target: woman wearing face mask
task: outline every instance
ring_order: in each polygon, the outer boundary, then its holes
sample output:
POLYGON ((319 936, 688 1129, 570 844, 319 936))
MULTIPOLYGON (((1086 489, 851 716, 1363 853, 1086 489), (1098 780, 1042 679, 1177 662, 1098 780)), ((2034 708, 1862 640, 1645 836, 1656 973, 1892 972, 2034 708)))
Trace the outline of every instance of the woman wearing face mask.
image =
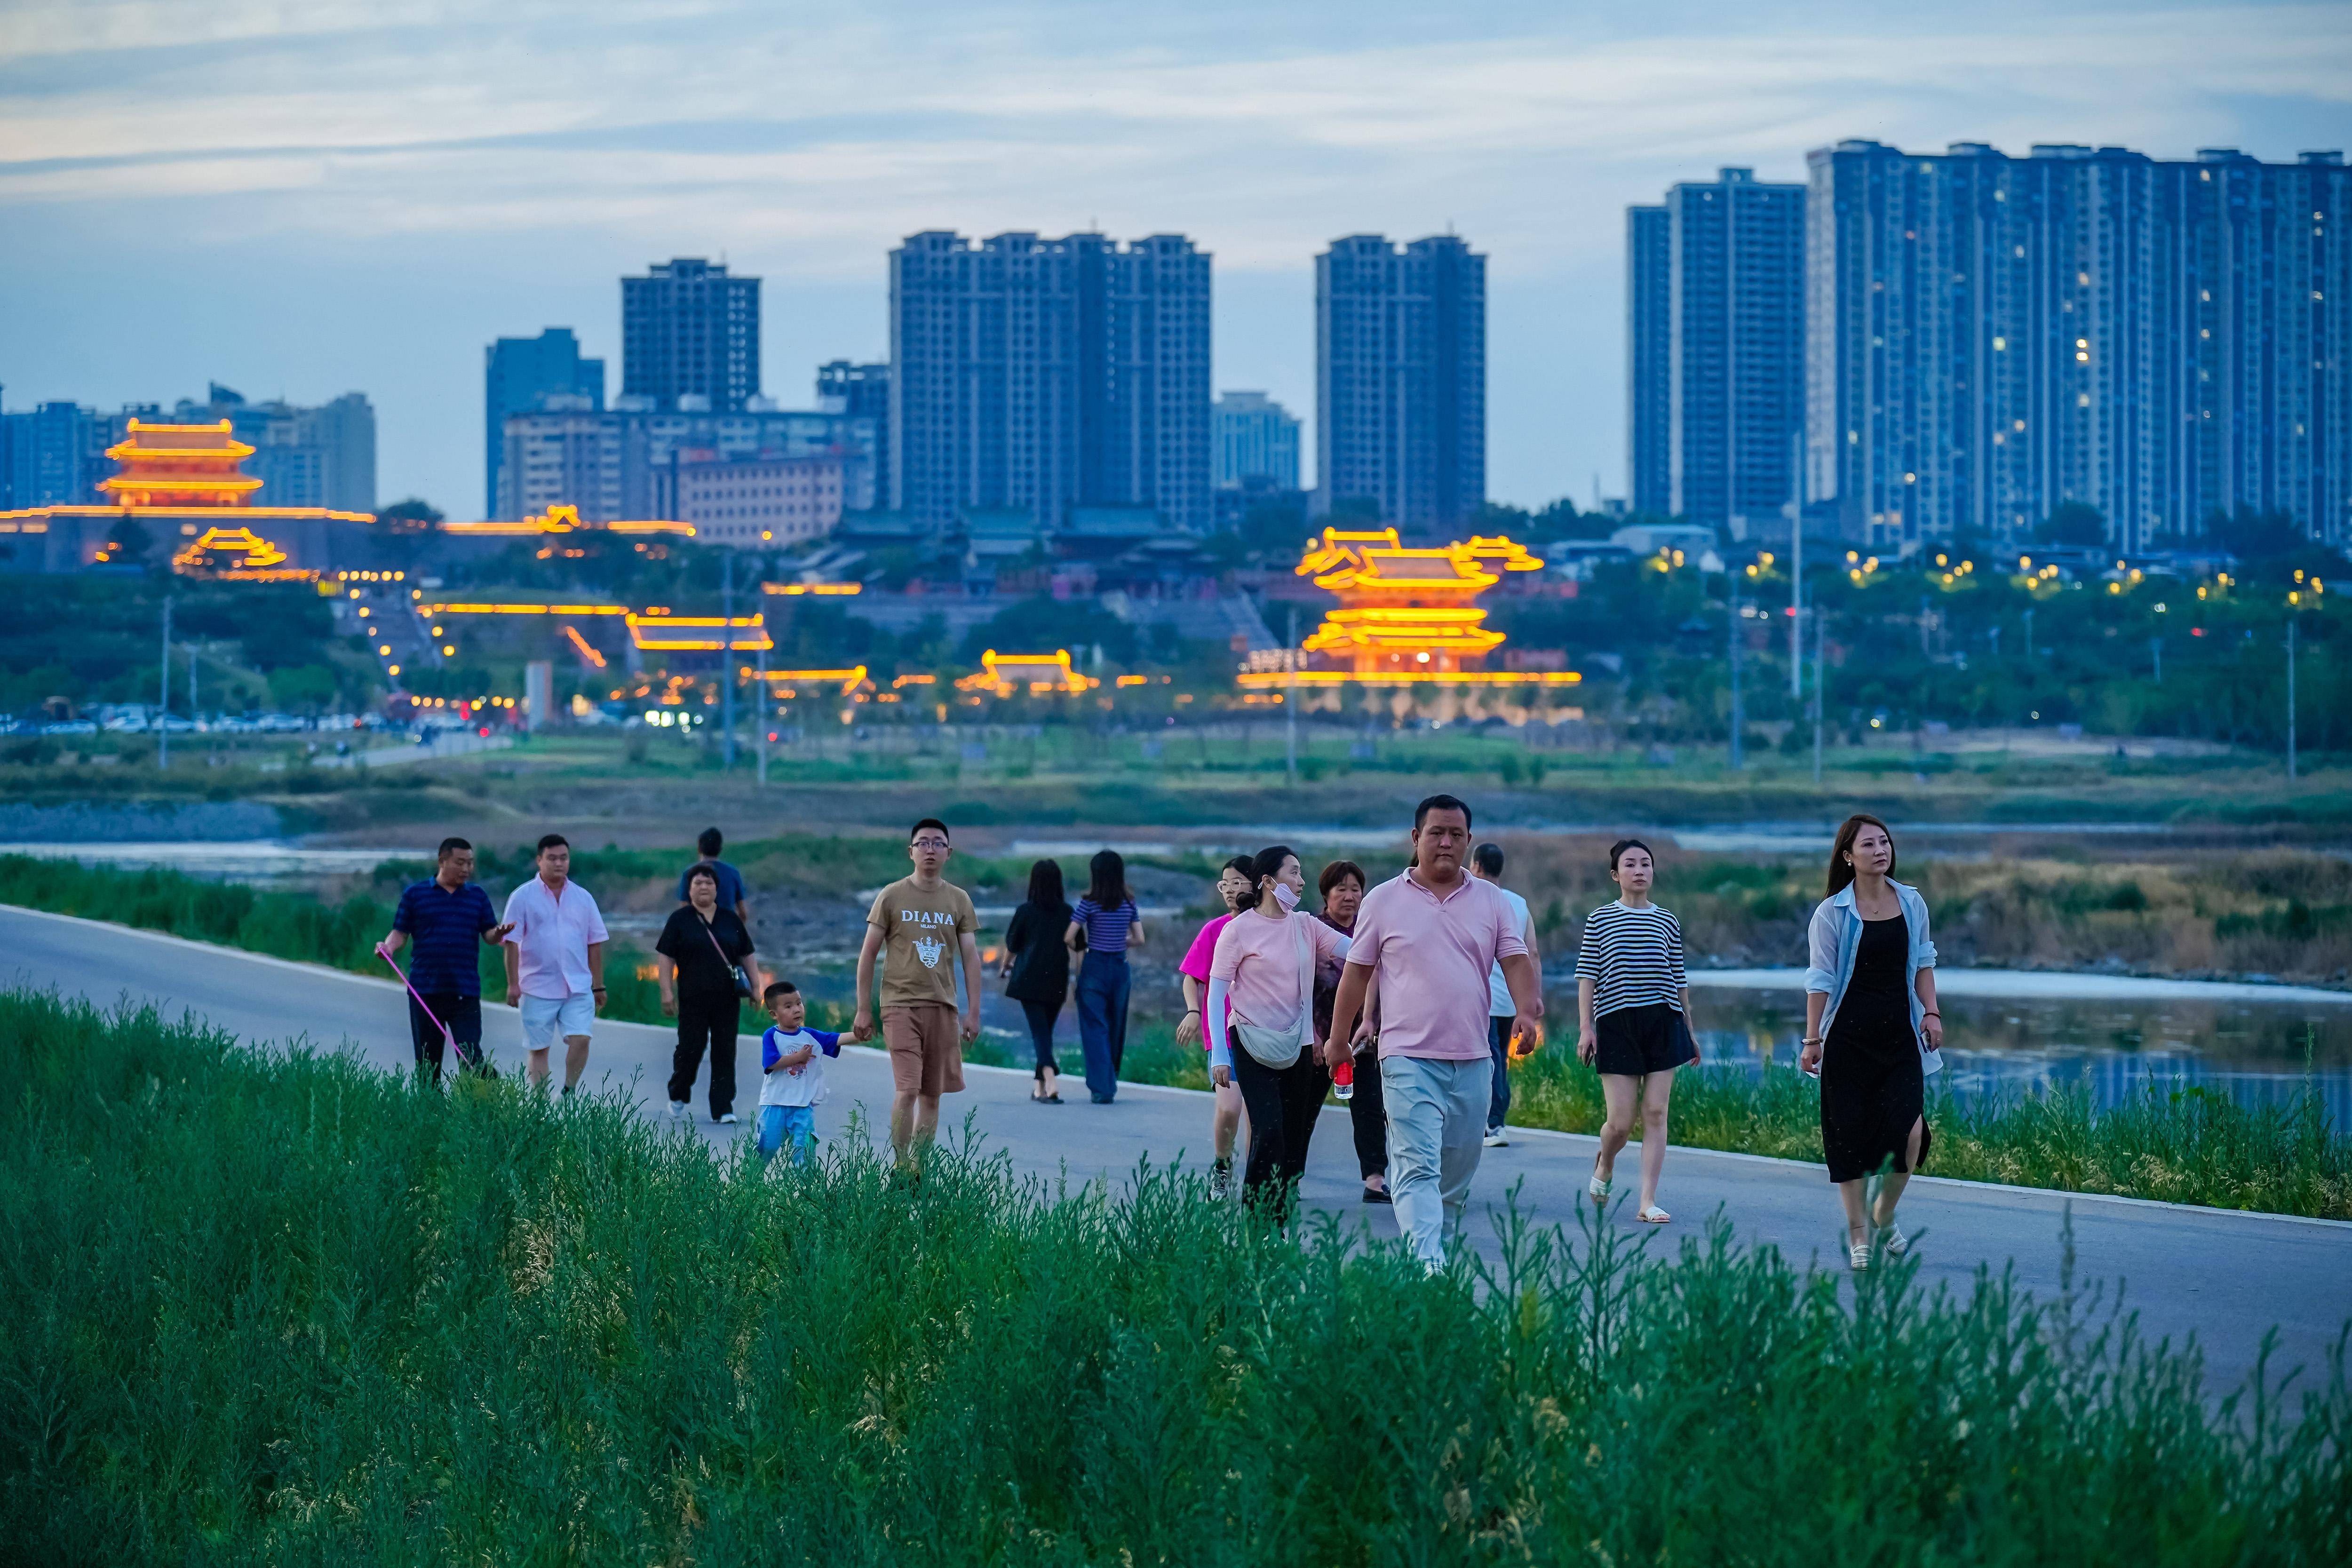
POLYGON ((1824 898, 1812 917, 1809 931, 1808 1020, 1799 1065, 1821 1078, 1821 1115, 1825 1160, 1845 1211, 1851 1268, 1864 1270, 1876 1255, 1900 1257, 1909 1245, 1894 1215, 1907 1181, 1928 1152, 1932 1138, 1924 1119, 1924 1077, 1939 1070, 1943 1032, 1935 984, 1935 954, 1925 901, 1915 888, 1892 880, 1896 858, 1889 829, 1874 816, 1855 815, 1843 823, 1834 842, 1824 898))
MULTIPOLYGON (((1218 937, 1238 911, 1251 902, 1251 856, 1234 856, 1221 868, 1216 887, 1226 911, 1205 921, 1179 966, 1187 1012, 1175 1030, 1178 1045, 1208 1047, 1202 1018, 1211 975, 1210 967, 1218 937)), ((1232 1156, 1238 1131, 1244 1120, 1245 1107, 1239 1089, 1230 1081, 1213 1086, 1212 1194, 1221 1199, 1231 1196, 1232 1156)))
POLYGON ((1346 958, 1351 940, 1324 922, 1297 911, 1305 882, 1298 858, 1286 846, 1273 846, 1255 856, 1249 871, 1257 900, 1233 918, 1215 941, 1206 1012, 1213 1081, 1237 1083, 1248 1109, 1252 1134, 1244 1184, 1244 1200, 1282 1223, 1289 1213, 1330 1077, 1313 1047, 1313 990, 1319 964, 1346 958))

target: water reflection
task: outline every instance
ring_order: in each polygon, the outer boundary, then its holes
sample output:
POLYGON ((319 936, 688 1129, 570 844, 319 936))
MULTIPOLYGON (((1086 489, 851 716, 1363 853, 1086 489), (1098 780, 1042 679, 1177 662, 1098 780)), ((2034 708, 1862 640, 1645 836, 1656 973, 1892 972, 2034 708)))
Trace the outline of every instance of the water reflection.
MULTIPOLYGON (((2352 1121, 2352 1008, 2257 1003, 2135 1002, 2072 999, 2028 1000, 1944 995, 1939 1000, 1946 1026, 1944 1088, 1957 1094, 2011 1093, 2059 1084, 2086 1085, 2100 1105, 2113 1104, 2151 1080, 2227 1092, 2246 1100, 2286 1098, 2312 1080, 2336 1126, 2352 1121)), ((1728 987, 1703 989, 1693 998, 1702 1054, 1709 1063, 1758 1066, 1769 1058, 1792 1063, 1801 1040, 1805 1005, 1801 992, 1728 987)), ((1559 1016, 1573 1017, 1574 998, 1569 995, 1559 1016)))

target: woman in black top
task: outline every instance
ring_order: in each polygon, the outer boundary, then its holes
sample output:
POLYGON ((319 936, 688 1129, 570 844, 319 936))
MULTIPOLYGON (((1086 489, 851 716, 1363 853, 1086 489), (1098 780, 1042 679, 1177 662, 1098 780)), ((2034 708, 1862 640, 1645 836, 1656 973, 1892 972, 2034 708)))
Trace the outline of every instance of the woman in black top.
POLYGON ((708 866, 696 866, 688 874, 688 902, 673 912, 656 944, 664 1013, 678 1019, 678 1038, 667 1090, 674 1118, 688 1115, 690 1094, 707 1047, 711 1058, 709 1101, 713 1121, 731 1124, 737 1121, 732 1107, 736 1086, 736 1043, 741 1000, 735 972, 741 965, 755 997, 764 985, 753 955, 753 942, 735 911, 719 906, 717 874, 708 866))
POLYGON ((1005 994, 1021 1003, 1030 1026, 1036 1060, 1032 1099, 1044 1103, 1063 1103, 1056 1090, 1057 1070, 1052 1032, 1069 992, 1069 953, 1062 939, 1074 913, 1065 896, 1062 870, 1053 859, 1039 859, 1033 864, 1026 900, 1017 908, 1006 929, 1001 973, 1009 977, 1005 994))
MULTIPOLYGON (((1378 1001, 1369 991, 1353 1043, 1353 1092, 1347 1104, 1363 1185, 1362 1202, 1387 1205, 1392 1201, 1386 1188, 1386 1118, 1377 1059, 1378 1001)), ((1326 865, 1318 884, 1324 906, 1317 918, 1344 934, 1352 936, 1368 879, 1360 865, 1343 858, 1326 865)), ((1312 1001, 1317 1040, 1324 1040, 1329 1034, 1342 966, 1328 963, 1318 966, 1312 1001)))

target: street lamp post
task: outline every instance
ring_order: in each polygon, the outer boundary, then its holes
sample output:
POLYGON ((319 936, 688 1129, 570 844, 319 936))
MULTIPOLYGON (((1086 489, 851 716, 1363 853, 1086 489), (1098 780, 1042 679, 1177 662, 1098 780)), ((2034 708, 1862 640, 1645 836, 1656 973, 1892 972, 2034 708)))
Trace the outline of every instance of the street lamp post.
POLYGON ((723 766, 730 772, 736 757, 735 707, 734 700, 738 674, 733 633, 732 599, 733 553, 730 546, 722 559, 722 615, 719 638, 722 649, 722 691, 723 766))
POLYGON ((163 605, 160 709, 158 725, 159 746, 158 756, 159 770, 168 767, 168 721, 171 704, 171 626, 173 601, 168 594, 163 605))
POLYGON ((2296 711, 2297 619, 2292 608, 2287 620, 2285 645, 2286 650, 2286 773, 2290 782, 2298 777, 2296 711))
POLYGON ((1727 608, 1728 644, 1729 724, 1728 765, 1731 771, 1741 771, 1744 766, 1743 735, 1744 721, 1742 670, 1741 601, 1735 584, 1728 591, 1727 608))

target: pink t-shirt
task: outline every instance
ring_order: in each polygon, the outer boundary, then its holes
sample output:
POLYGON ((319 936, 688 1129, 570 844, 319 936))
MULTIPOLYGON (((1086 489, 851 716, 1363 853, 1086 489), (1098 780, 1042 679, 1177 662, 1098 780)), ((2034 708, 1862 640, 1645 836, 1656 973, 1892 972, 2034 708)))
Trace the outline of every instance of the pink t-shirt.
POLYGON ((1347 962, 1375 968, 1382 1004, 1379 1055, 1458 1060, 1478 1059, 1488 1052, 1489 974, 1499 958, 1527 952, 1516 915, 1496 887, 1467 875, 1443 900, 1406 872, 1372 889, 1363 900, 1347 962))
POLYGON ((1303 997, 1311 1005, 1313 971, 1320 961, 1338 958, 1349 939, 1324 922, 1302 912, 1281 918, 1267 917, 1253 909, 1234 917, 1216 939, 1210 976, 1228 981, 1229 1018, 1265 1028, 1286 1029, 1297 1024, 1303 997), (1298 931, 1307 935, 1308 972, 1301 980, 1298 931))
MULTIPOLYGON (((1201 982, 1204 988, 1211 977, 1211 963, 1219 935, 1224 928, 1234 917, 1229 913, 1215 917, 1205 922, 1178 966, 1180 973, 1201 982)), ((1201 1043, 1204 1050, 1210 1047, 1209 1032, 1203 1027, 1201 1043)), ((1229 998, 1225 1012, 1226 1022, 1230 1023, 1232 1005, 1229 998)))

